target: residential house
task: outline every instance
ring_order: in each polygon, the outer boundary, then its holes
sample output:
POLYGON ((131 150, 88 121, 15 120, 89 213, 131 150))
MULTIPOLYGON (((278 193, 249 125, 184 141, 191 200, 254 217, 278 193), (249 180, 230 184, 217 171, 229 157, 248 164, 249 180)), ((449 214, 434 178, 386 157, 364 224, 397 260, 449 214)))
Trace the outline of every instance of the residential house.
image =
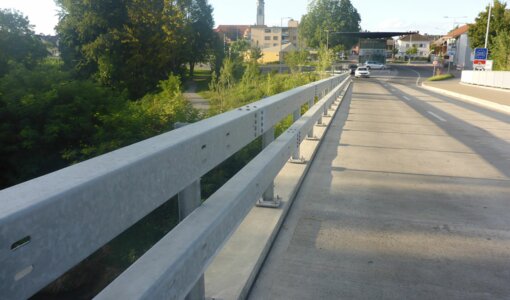
POLYGON ((472 56, 473 50, 471 49, 468 35, 469 25, 463 25, 453 30, 446 35, 440 38, 434 42, 435 54, 440 57, 451 61, 453 65, 460 69, 473 69, 472 56))
POLYGON ((432 42, 438 38, 437 36, 427 35, 428 34, 422 35, 418 33, 414 34, 408 35, 400 37, 397 41, 398 56, 402 57, 406 56, 406 52, 411 48, 416 47, 417 49, 417 53, 414 57, 420 57, 424 58, 428 57, 431 53, 430 47, 432 42))
POLYGON ((43 43, 46 47, 49 53, 49 56, 53 58, 60 58, 59 45, 59 41, 58 36, 44 35, 38 35, 39 38, 43 43))
POLYGON ((288 43, 281 46, 277 46, 266 48, 261 49, 262 55, 263 56, 259 59, 259 63, 264 64, 278 62, 283 62, 285 59, 285 55, 290 52, 295 51, 299 48, 295 47, 292 43, 288 43))
POLYGON ((250 26, 248 25, 219 25, 214 31, 221 36, 219 37, 222 38, 224 42, 229 44, 230 43, 238 40, 245 39, 249 39, 250 35, 250 26))
POLYGON ((268 27, 264 25, 262 26, 257 25, 251 27, 251 45, 261 48, 261 49, 277 47, 283 47, 281 46, 289 43, 296 47, 298 46, 298 21, 290 20, 287 27, 268 27))

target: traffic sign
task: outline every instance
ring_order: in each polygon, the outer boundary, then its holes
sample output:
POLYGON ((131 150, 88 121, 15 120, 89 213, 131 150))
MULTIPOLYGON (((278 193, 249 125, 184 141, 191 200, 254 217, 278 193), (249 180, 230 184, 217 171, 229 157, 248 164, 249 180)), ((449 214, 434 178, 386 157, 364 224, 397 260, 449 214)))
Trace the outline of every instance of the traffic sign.
POLYGON ((474 65, 484 65, 486 64, 486 60, 484 59, 475 59, 473 62, 474 65))
POLYGON ((488 49, 486 48, 475 48, 474 55, 474 60, 486 60, 488 55, 488 49))

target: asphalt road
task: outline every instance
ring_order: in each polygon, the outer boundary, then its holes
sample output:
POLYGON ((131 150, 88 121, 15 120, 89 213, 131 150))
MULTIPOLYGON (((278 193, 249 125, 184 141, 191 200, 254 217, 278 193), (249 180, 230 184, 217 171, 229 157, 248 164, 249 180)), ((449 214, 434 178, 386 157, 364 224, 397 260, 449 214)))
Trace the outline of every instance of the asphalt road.
POLYGON ((417 86, 421 77, 428 77, 432 68, 398 66, 389 71, 374 71, 370 79, 356 79, 352 100, 343 103, 304 183, 250 294, 251 299, 510 299, 510 116, 427 91, 417 86))

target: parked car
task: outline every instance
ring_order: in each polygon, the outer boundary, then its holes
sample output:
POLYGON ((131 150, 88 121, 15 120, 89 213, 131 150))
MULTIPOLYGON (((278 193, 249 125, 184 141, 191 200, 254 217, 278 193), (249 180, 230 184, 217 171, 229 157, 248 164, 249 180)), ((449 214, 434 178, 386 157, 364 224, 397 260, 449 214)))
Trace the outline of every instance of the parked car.
POLYGON ((359 78, 360 77, 364 77, 369 78, 370 76, 370 72, 368 68, 364 66, 362 67, 358 67, 355 72, 355 77, 359 78))
POLYGON ((350 64, 349 67, 350 71, 350 75, 355 75, 355 72, 358 67, 356 64, 350 64))
POLYGON ((369 70, 372 69, 385 69, 386 67, 385 65, 374 61, 368 61, 363 65, 366 66, 369 70))

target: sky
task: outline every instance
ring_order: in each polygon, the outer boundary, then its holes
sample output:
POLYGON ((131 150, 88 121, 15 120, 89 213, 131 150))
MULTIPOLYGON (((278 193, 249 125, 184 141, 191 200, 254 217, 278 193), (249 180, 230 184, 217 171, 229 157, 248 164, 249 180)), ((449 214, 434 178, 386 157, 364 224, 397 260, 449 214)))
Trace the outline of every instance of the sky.
MULTIPOLYGON (((473 22, 480 11, 484 10, 490 0, 387 0, 383 1, 377 0, 350 0, 362 18, 361 26, 363 30, 374 31, 413 31, 417 30, 421 33, 444 35, 456 25, 473 22)), ((28 17, 31 23, 35 25, 35 33, 54 34, 54 28, 58 21, 58 10, 53 0, 0 0, 0 8, 13 8, 18 10, 28 17)), ((256 0, 208 0, 214 9, 215 25, 242 24, 253 25, 256 20, 256 0)), ((298 20, 306 13, 309 0, 265 0, 266 25, 279 27, 281 22, 286 23, 289 17, 298 20)))

